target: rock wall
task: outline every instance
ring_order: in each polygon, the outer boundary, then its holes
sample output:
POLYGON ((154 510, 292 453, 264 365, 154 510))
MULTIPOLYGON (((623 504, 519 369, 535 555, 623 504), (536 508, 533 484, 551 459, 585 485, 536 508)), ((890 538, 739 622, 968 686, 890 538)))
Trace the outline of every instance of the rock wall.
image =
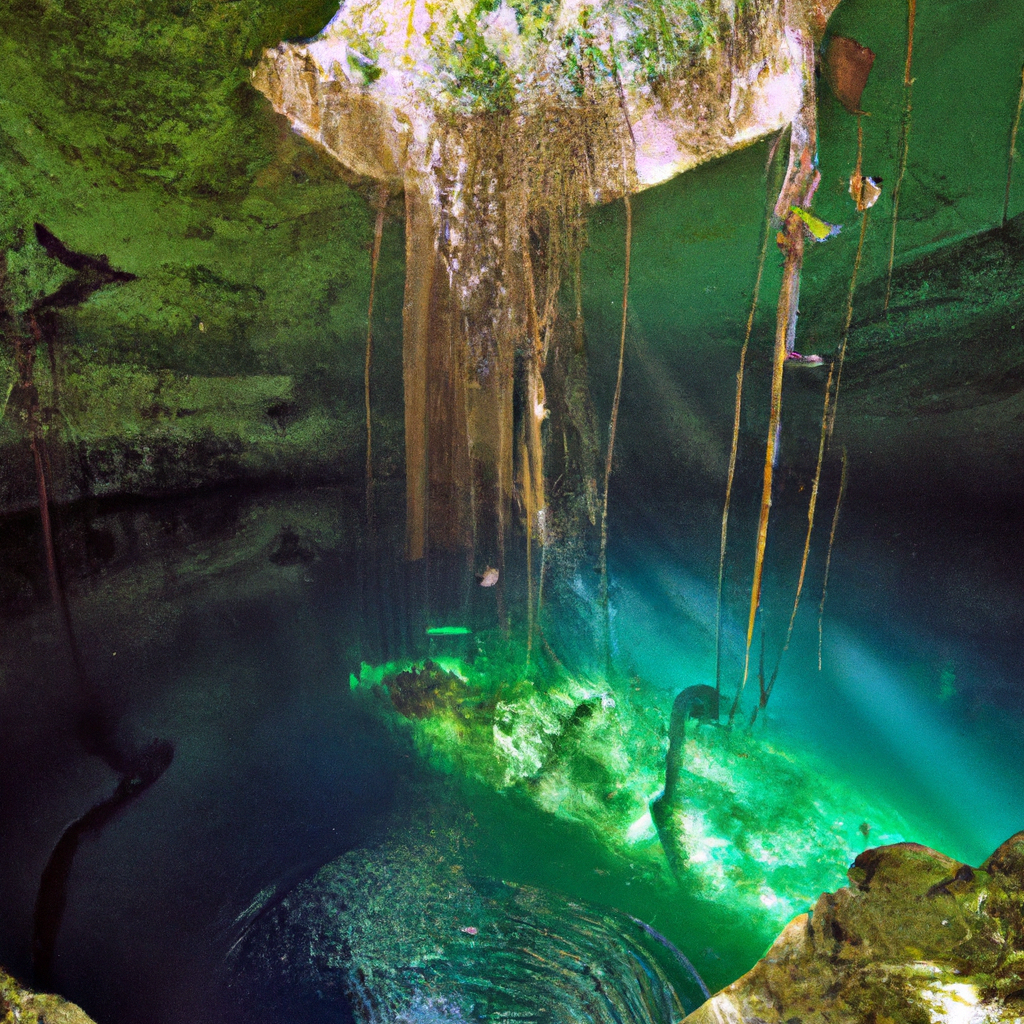
POLYGON ((77 1004, 66 1001, 58 995, 39 994, 22 986, 0 967, 0 1011, 2 1024, 96 1024, 77 1004))

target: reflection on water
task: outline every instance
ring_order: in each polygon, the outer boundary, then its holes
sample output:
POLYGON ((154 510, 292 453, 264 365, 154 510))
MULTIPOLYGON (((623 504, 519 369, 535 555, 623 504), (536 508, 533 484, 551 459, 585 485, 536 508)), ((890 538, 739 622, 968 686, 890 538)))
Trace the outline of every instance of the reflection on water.
MULTIPOLYGON (((177 751, 163 778, 77 849, 53 966, 57 986, 103 1022, 255 1021, 269 991, 313 1020, 346 1020, 354 993, 377 1008, 353 1019, 376 1020, 390 1006, 417 1020, 467 1019, 491 998, 480 986, 492 963, 506 972, 500 998, 522 1006, 554 984, 585 1004, 594 977, 572 966, 599 946, 612 1007, 636 1020, 669 1019, 665 999, 695 1003, 694 982, 668 948, 629 921, 646 923, 688 957, 712 990, 732 980, 758 957, 784 920, 821 890, 842 884, 850 853, 902 834, 977 863, 1024 821, 1016 748, 1023 710, 1012 686, 1019 661, 1020 608, 1000 531, 972 530, 954 515, 914 534, 914 516, 849 500, 835 563, 821 674, 817 673, 815 600, 801 619, 766 718, 752 737, 703 725, 690 731, 687 801, 677 809, 686 869, 674 876, 645 808, 663 783, 668 708, 679 689, 714 678, 714 608, 709 587, 718 534, 699 508, 621 508, 612 544, 615 678, 602 678, 585 612, 597 586, 588 566, 551 593, 545 637, 559 657, 502 644, 495 588, 481 587, 462 556, 411 567, 401 561, 400 489, 384 492, 375 543, 363 532, 358 498, 333 490, 260 496, 224 494, 170 504, 93 508, 63 525, 74 613, 86 663, 126 746, 167 737, 177 751), (249 909, 270 969, 268 924, 288 901, 319 909, 274 934, 287 965, 260 990, 224 962, 249 909), (348 944, 331 939, 300 965, 293 951, 340 892, 348 944), (449 674, 393 682, 429 656, 449 674), (450 918, 440 941, 428 921, 443 903, 450 918), (436 625, 463 626, 471 632, 428 637, 436 625), (549 962, 531 976, 526 949, 549 962), (388 974, 400 959, 416 966, 412 974, 388 974), (321 998, 325 978, 340 987, 337 998, 321 998)), ((0 802, 0 962, 28 976, 32 909, 42 868, 64 827, 109 795, 117 779, 79 743, 77 697, 60 637, 27 570, 6 610, 0 709, 5 725, 0 802)), ((781 574, 766 585, 769 624, 784 623, 793 581, 781 574)), ((727 686, 731 694, 742 639, 731 624, 726 633, 727 686)), ((523 580, 509 567, 506 595, 512 609, 523 580)))

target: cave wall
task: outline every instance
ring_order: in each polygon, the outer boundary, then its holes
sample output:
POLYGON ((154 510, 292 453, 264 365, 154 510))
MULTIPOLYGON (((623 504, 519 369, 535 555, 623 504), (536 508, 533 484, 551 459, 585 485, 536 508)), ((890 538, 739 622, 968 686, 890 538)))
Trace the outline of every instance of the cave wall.
MULTIPOLYGON (((373 215, 367 183, 352 179, 286 127, 249 85, 250 68, 266 44, 315 32, 334 12, 315 0, 151 3, 17 0, 0 11, 0 246, 6 254, 9 303, 23 310, 66 280, 69 271, 44 253, 32 231, 39 221, 75 251, 106 257, 138 280, 101 289, 80 308, 61 311, 53 361, 41 352, 35 370, 60 500, 89 494, 162 493, 237 480, 318 481, 361 478, 363 459, 362 373, 373 215)), ((878 281, 884 275, 905 53, 905 9, 881 0, 844 0, 829 27, 872 48, 878 56, 865 95, 865 171, 883 177, 883 197, 871 214, 851 341, 847 399, 836 425, 864 479, 899 485, 909 471, 936 486, 1018 489, 1016 381, 1024 360, 1015 333, 1021 294, 1009 237, 994 241, 1007 258, 979 256, 965 280, 933 274, 934 248, 942 248, 999 224, 1024 44, 1024 12, 1015 1, 950 0, 918 11, 910 152, 897 241, 898 314, 881 320, 878 281), (971 331, 983 338, 972 355, 960 342, 971 331), (984 371, 960 386, 984 353, 984 371)), ((619 463, 649 484, 692 476, 717 481, 724 470, 736 359, 755 269, 767 145, 758 145, 644 193, 634 200, 633 279, 619 463)), ((845 231, 807 256, 797 349, 828 352, 834 347, 857 240, 857 222, 846 189, 856 150, 856 120, 821 88, 821 182, 814 208, 845 231)), ((400 196, 387 219, 375 317, 375 449, 380 477, 402 475, 401 295, 404 276, 400 196)), ((592 356, 594 398, 603 417, 611 398, 623 251, 621 203, 594 212, 584 270, 584 310, 592 356)), ((744 445, 753 463, 763 445, 764 375, 780 261, 770 251, 755 336, 744 445)), ((0 421, 0 508, 24 507, 36 501, 31 457, 15 400, 0 421)), ((792 386, 784 452, 792 456, 815 431, 817 389, 813 382, 792 386)), ((2 395, 17 380, 9 344, 0 345, 2 395)), ((1024 175, 1016 174, 1010 215, 1024 208, 1024 175)))
MULTIPOLYGON (((249 67, 269 42, 314 31, 334 12, 320 2, 103 4, 56 1, 5 4, 0 16, 0 247, 6 254, 8 304, 21 312, 72 275, 37 242, 32 226, 38 221, 75 252, 107 256, 112 267, 135 274, 138 280, 98 291, 81 308, 60 310, 55 360, 59 396, 54 400, 50 359, 41 351, 35 369, 59 498, 85 494, 166 492, 236 479, 334 480, 358 473, 363 461, 362 373, 373 215, 360 189, 291 132, 249 85, 249 67)), ((386 225, 377 321, 379 423, 375 446, 384 476, 401 466, 401 224, 393 217, 386 225)), ((22 424, 7 414, 0 423, 0 508, 34 502, 35 486, 22 424)), ((9 340, 0 347, 1 398, 16 378, 9 340)))

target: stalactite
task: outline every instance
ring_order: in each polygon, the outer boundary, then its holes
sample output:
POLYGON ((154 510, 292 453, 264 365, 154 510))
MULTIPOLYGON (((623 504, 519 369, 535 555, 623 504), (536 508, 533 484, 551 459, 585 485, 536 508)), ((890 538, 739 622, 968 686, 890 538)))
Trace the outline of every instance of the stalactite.
POLYGON ((1008 161, 1007 176, 1004 199, 1002 222, 1004 227, 1008 219, 1010 196, 1014 165, 1016 157, 1015 148, 1022 112, 1024 108, 1024 66, 1022 66, 1021 83, 1015 115, 1011 130, 1008 161))
POLYGON ((891 287, 898 219, 898 211, 902 185, 907 163, 911 117, 913 79, 911 75, 912 67, 913 43, 916 8, 916 0, 908 0, 908 32, 904 82, 904 96, 898 147, 897 169, 897 179, 893 190, 890 246, 883 311, 888 310, 891 294, 891 287))
MULTIPOLYGON (((533 550, 535 531, 542 547, 546 541, 542 531, 546 506, 541 426, 546 413, 542 372, 544 361, 544 349, 538 312, 532 259, 525 245, 522 250, 524 279, 527 292, 527 323, 530 347, 526 362, 526 392, 523 413, 523 445, 522 460, 523 489, 526 518, 527 599, 527 616, 528 620, 526 661, 528 672, 532 648, 535 619, 533 568, 533 550)), ((553 314, 553 299, 549 280, 545 321, 553 314)))
POLYGON ((428 433, 427 394, 427 351, 430 301, 434 272, 434 260, 425 258, 425 253, 433 253, 434 235, 428 204, 420 189, 407 181, 405 190, 406 274, 403 314, 403 374, 405 421, 406 494, 406 559, 416 561, 425 556, 427 528, 427 455, 428 433))
MULTIPOLYGON (((746 357, 758 303, 770 232, 772 213, 776 199, 774 182, 769 180, 767 192, 765 213, 755 282, 740 355, 735 400, 733 429, 721 526, 720 557, 717 583, 715 648, 716 652, 716 668, 715 689, 720 699, 721 689, 721 636, 723 583, 727 543, 728 523, 737 456, 741 419, 742 396, 746 357)), ((782 132, 776 138, 769 152, 766 170, 776 165, 775 157, 781 150, 782 132)))
POLYGON ((842 501, 847 485, 847 454, 845 446, 842 453, 842 468, 841 479, 832 521, 825 566, 821 601, 819 606, 818 629, 818 671, 822 670, 822 651, 823 615, 826 599, 832 553, 842 501))

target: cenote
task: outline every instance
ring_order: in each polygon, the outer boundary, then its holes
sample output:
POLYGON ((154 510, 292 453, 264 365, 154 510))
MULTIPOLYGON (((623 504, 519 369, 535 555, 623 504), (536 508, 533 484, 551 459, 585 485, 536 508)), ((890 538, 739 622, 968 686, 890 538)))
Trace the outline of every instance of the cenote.
MULTIPOLYGON (((25 987, 73 1000, 98 1024, 513 1021, 604 1022, 1020 1020, 1024 993, 1024 858, 1008 840, 1024 828, 1024 548, 1024 181, 1015 150, 1024 94, 1024 11, 1017 0, 739 0, 437 4, 316 0, 11 0, 0 13, 0 380, 0 965, 25 987), (727 1004, 704 1000, 750 973, 727 1004)), ((22 1000, 1 972, 4 1019, 57 1020, 22 1000)))

